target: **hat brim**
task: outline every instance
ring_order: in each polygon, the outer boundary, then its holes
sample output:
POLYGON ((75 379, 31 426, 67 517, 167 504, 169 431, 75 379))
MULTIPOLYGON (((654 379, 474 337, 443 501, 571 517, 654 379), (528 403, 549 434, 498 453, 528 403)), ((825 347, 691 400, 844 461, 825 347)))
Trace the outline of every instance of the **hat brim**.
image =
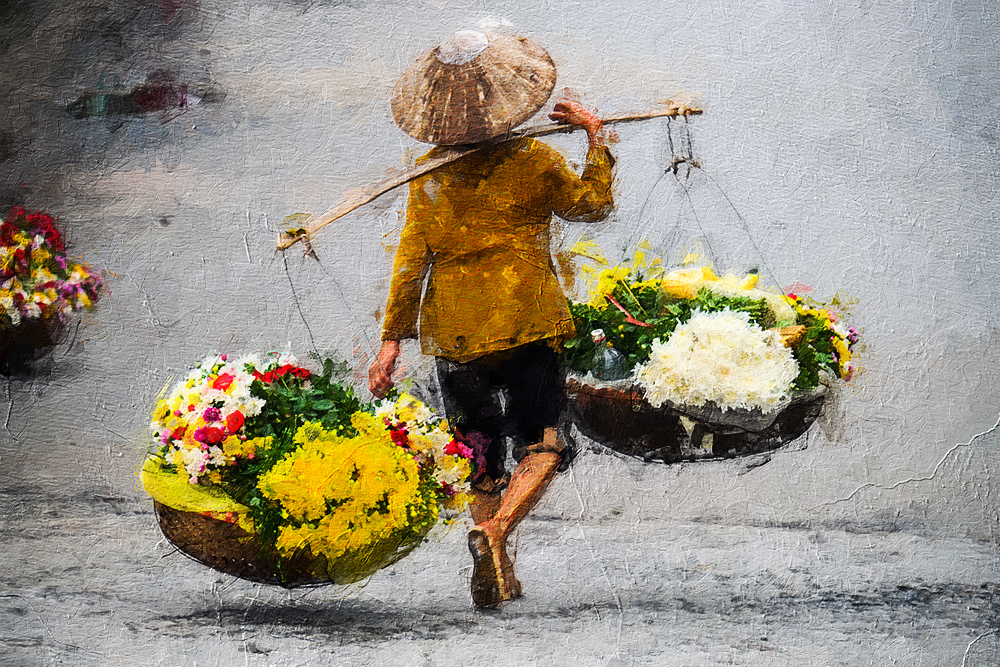
POLYGON ((394 120, 402 130, 419 141, 441 145, 469 144, 486 141, 505 134, 535 114, 549 98, 556 82, 556 67, 547 52, 526 38, 502 34, 489 35, 489 46, 467 63, 447 64, 438 59, 437 49, 432 49, 407 70, 397 85, 391 103, 394 120))

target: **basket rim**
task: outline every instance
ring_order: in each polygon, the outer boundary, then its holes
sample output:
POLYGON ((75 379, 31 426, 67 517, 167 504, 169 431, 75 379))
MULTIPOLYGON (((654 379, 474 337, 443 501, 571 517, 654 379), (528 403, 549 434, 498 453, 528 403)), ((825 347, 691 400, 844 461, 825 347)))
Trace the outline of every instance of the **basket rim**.
POLYGON ((612 401, 631 404, 633 409, 670 414, 677 414, 692 420, 709 425, 726 426, 736 425, 747 430, 762 431, 766 429, 784 412, 792 407, 824 397, 829 392, 829 388, 823 383, 811 390, 794 392, 786 403, 771 411, 764 412, 758 408, 722 408, 710 401, 701 406, 697 406, 673 403, 667 399, 661 407, 654 407, 645 397, 644 391, 636 384, 625 386, 597 386, 586 383, 582 377, 575 375, 567 375, 566 386, 571 400, 575 398, 575 394, 583 394, 604 401, 612 401), (754 425, 748 429, 747 424, 754 425))

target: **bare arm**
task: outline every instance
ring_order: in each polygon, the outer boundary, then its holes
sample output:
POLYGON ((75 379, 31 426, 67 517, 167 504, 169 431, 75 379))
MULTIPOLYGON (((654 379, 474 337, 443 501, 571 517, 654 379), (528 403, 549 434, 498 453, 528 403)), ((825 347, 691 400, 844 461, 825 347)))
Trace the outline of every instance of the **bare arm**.
POLYGON ((614 159, 604 142, 602 134, 603 121, 578 103, 566 101, 556 104, 549 118, 585 129, 588 136, 588 148, 587 165, 582 176, 577 176, 562 160, 551 170, 550 175, 554 180, 553 213, 567 220, 582 222, 598 222, 606 219, 615 206, 612 188, 614 159))
POLYGON ((391 340, 385 340, 382 345, 375 359, 369 369, 369 391, 378 398, 383 398, 392 386, 392 375, 396 366, 400 349, 399 341, 391 340))

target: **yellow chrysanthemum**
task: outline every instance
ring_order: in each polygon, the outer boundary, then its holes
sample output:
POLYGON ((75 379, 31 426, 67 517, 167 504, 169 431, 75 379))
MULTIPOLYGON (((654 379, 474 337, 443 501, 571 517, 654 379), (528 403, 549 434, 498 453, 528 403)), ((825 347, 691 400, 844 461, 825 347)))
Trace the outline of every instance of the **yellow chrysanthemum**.
POLYGON ((385 426, 383 422, 374 415, 364 412, 358 412, 352 415, 351 422, 353 427, 362 435, 369 437, 376 437, 385 431, 385 426))
POLYGON ((691 269, 681 269, 670 272, 663 276, 661 283, 661 288, 665 293, 671 297, 679 299, 694 299, 697 295, 698 291, 701 287, 703 279, 703 274, 700 268, 695 268, 691 269))
POLYGON ((261 437, 244 440, 235 435, 230 435, 223 441, 223 452, 226 456, 235 457, 246 457, 257 452, 257 451, 269 448, 273 441, 273 437, 261 437))
POLYGON ((619 265, 601 271, 598 275, 598 285, 591 290, 589 305, 595 308, 599 308, 606 305, 605 297, 613 293, 616 286, 629 278, 632 272, 628 266, 619 265))
POLYGON ((838 334, 833 337, 832 343, 837 353, 839 365, 839 370, 841 375, 845 375, 848 371, 848 364, 852 358, 852 353, 847 344, 838 334))
POLYGON ((398 398, 394 407, 394 411, 399 419, 408 423, 425 423, 432 419, 433 415, 429 408, 422 402, 418 399, 408 394, 404 393, 398 398))
POLYGON ((303 425, 294 436, 294 442, 300 446, 261 477, 257 485, 265 497, 278 501, 291 518, 306 524, 298 528, 285 527, 279 536, 278 549, 287 554, 307 544, 314 553, 333 559, 348 551, 361 549, 410 526, 419 513, 426 513, 428 509, 420 491, 420 474, 416 462, 405 451, 394 444, 388 432, 375 415, 356 413, 351 420, 360 435, 348 439, 311 422, 303 425))
POLYGON ((157 403, 151 415, 151 420, 154 422, 159 422, 164 420, 171 415, 173 410, 167 400, 161 398, 157 403))

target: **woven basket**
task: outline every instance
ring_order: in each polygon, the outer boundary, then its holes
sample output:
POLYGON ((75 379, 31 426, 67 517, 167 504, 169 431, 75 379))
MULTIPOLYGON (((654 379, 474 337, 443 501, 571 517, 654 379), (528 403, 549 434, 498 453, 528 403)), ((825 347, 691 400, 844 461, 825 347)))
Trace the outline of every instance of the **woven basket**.
POLYGON ((178 510, 153 501, 161 530, 168 541, 189 557, 218 571, 246 580, 292 588, 335 584, 346 585, 366 578, 401 559, 420 544, 432 526, 428 525, 421 531, 388 538, 372 546, 369 550, 340 557, 336 562, 329 562, 323 556, 315 557, 307 550, 300 551, 294 557, 285 559, 280 569, 274 550, 263 547, 257 537, 243 530, 239 525, 197 513, 178 510))
POLYGON ((255 536, 241 529, 238 524, 217 519, 194 512, 181 511, 153 501, 161 530, 168 541, 191 558, 218 571, 240 578, 255 582, 279 585, 287 588, 319 585, 331 583, 310 574, 311 558, 303 554, 287 561, 279 573, 276 565, 276 553, 264 548, 255 536))
POLYGON ((723 410, 711 404, 701 407, 665 405, 656 409, 644 399, 641 389, 596 388, 571 377, 566 380, 569 399, 567 415, 570 423, 575 424, 583 435, 613 450, 648 461, 658 461, 668 463, 749 455, 776 449, 801 436, 820 415, 826 398, 826 387, 796 395, 783 410, 764 415, 758 410, 723 410))

